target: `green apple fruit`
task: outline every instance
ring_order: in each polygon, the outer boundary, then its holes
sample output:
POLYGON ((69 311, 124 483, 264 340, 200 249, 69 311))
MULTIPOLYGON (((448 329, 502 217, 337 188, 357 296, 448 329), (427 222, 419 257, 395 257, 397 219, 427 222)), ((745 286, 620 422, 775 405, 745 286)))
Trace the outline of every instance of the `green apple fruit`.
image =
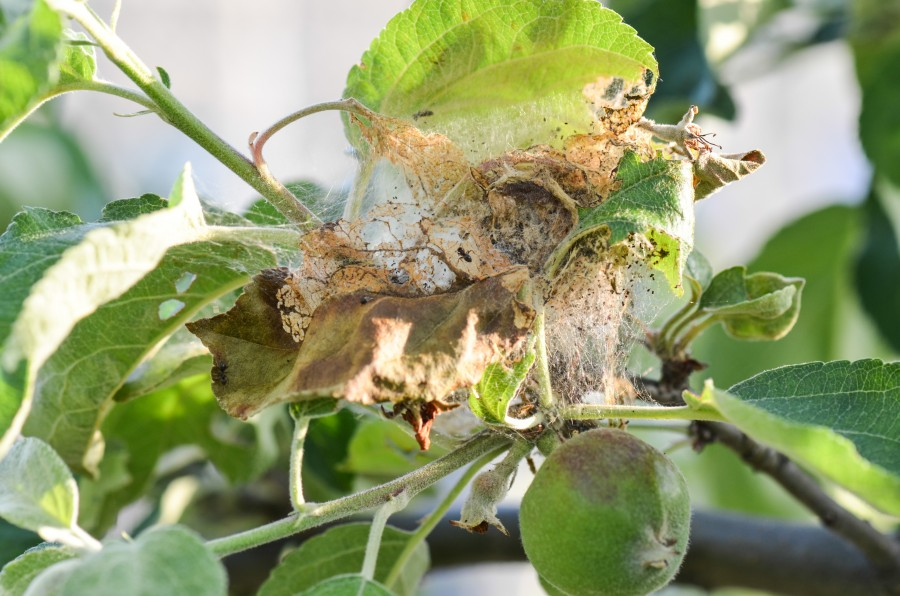
POLYGON ((687 485, 678 468, 661 452, 625 431, 613 429, 594 429, 575 436, 554 450, 540 468, 523 498, 520 511, 521 536, 526 554, 543 580, 564 593, 575 595, 643 595, 658 589, 670 582, 680 566, 686 550, 690 527, 690 506, 687 485))

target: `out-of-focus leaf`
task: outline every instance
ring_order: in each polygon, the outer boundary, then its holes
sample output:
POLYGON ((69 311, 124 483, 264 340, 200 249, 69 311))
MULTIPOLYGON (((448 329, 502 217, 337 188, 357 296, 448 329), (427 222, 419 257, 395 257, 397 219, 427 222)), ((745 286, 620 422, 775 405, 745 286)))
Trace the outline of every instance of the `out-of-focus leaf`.
POLYGON ((698 282, 700 289, 705 290, 709 285, 713 277, 713 270, 711 265, 707 259, 700 252, 694 249, 687 258, 685 275, 698 282))
POLYGON ((28 549, 39 545, 44 541, 34 532, 20 528, 0 518, 0 564, 4 565, 16 558, 28 549))
MULTIPOLYGON (((299 548, 288 554, 274 570, 259 592, 259 596, 289 596, 308 589, 334 576, 359 572, 362 567, 370 525, 357 523, 337 526, 304 542, 299 548)), ((376 581, 384 582, 410 537, 410 533, 387 526, 384 530, 374 577, 376 581)), ((429 554, 427 545, 421 541, 407 561, 395 586, 396 593, 403 596, 415 594, 417 586, 429 566, 429 554)), ((349 592, 334 592, 343 595, 349 592)))
POLYGON ((855 362, 842 361, 788 366, 763 372, 724 391, 716 389, 708 382, 702 398, 712 401, 727 418, 750 436, 782 452, 820 474, 838 483, 887 513, 900 516, 900 460, 896 456, 897 428, 900 423, 900 363, 885 364, 877 360, 864 360, 855 362))
MULTIPOLYGON (((344 94, 385 115, 413 121, 425 132, 443 132, 467 151, 480 156, 495 155, 511 147, 523 147, 551 141, 575 132, 588 132, 593 117, 584 93, 593 84, 597 93, 589 92, 596 106, 625 107, 625 94, 645 96, 652 92, 658 72, 651 46, 639 38, 631 27, 623 24, 620 16, 597 3, 574 0, 547 2, 489 0, 475 3, 458 0, 443 2, 420 0, 393 18, 350 73, 344 94)), ((348 127, 348 135, 355 143, 359 136, 348 127)))
POLYGON ((800 311, 800 297, 805 281, 799 278, 786 278, 775 273, 761 272, 748 275, 744 266, 738 266, 723 271, 716 275, 700 299, 699 312, 710 315, 721 322, 727 333, 733 337, 745 340, 776 340, 787 334, 795 324, 800 311))
POLYGON ((862 248, 855 263, 855 275, 856 287, 862 305, 877 327, 881 334, 896 352, 900 352, 900 280, 900 243, 896 231, 881 202, 882 200, 874 191, 867 200, 864 208, 865 218, 862 248))
POLYGON ((53 540, 59 531, 69 531, 75 527, 78 507, 78 493, 75 481, 66 465, 49 445, 35 438, 28 437, 17 440, 10 451, 0 462, 0 516, 17 526, 37 532, 46 540, 53 540))
POLYGON ((214 596, 227 594, 227 576, 223 565, 205 546, 201 538, 186 528, 179 526, 165 526, 151 529, 139 535, 134 541, 107 543, 102 550, 83 558, 73 559, 56 564, 37 576, 26 594, 31 595, 117 596, 123 594, 139 596, 156 596, 162 594, 200 594, 214 596))
POLYGON ((113 523, 119 510, 142 495, 153 478, 153 472, 160 457, 177 446, 197 446, 228 479, 235 483, 247 482, 270 468, 277 458, 278 449, 273 436, 276 411, 270 412, 247 424, 230 419, 219 408, 209 386, 208 377, 204 375, 182 381, 174 386, 114 407, 101 426, 112 459, 123 457, 124 469, 110 468, 113 464, 104 457, 98 480, 90 482, 98 494, 89 507, 93 512, 91 521, 101 531, 113 523), (104 473, 114 474, 122 486, 99 489, 110 478, 104 478, 104 473))
POLYGON ((329 500, 349 494, 352 490, 355 475, 342 469, 341 465, 347 458, 349 444, 359 424, 355 415, 348 409, 344 409, 332 416, 311 420, 304 446, 304 460, 302 468, 302 480, 305 494, 308 499, 318 502, 329 500))
POLYGON ((649 115, 660 121, 678 121, 687 105, 698 105, 704 113, 730 119, 734 117, 735 108, 727 90, 718 81, 706 58, 698 29, 698 0, 605 0, 603 4, 619 13, 627 23, 636 29, 641 37, 653 46, 659 65, 661 76, 657 89, 648 108, 649 115))
POLYGON ((61 17, 42 0, 29 3, 4 1, 0 6, 2 13, 0 20, 0 81, 4 81, 0 89, 0 141, 4 138, 15 125, 41 102, 41 96, 56 83, 59 77, 58 64, 63 54, 63 30, 61 17))
POLYGON ((45 543, 29 550, 4 566, 0 574, 0 593, 4 596, 23 596, 33 579, 45 569, 56 563, 73 558, 78 555, 73 550, 67 547, 54 545, 45 543))
POLYGON ((897 65, 900 61, 900 8, 895 2, 880 2, 876 0, 860 0, 853 3, 853 19, 851 41, 855 57, 857 75, 861 88, 860 139, 867 155, 874 165, 878 174, 886 177, 895 185, 900 185, 900 169, 896 168, 900 160, 900 113, 897 109, 895 99, 900 93, 900 78, 895 75, 897 65))
POLYGON ((398 477, 420 467, 445 453, 438 445, 426 451, 422 451, 414 438, 396 423, 391 421, 372 417, 368 417, 361 420, 348 446, 347 457, 339 466, 341 470, 382 482, 398 477))

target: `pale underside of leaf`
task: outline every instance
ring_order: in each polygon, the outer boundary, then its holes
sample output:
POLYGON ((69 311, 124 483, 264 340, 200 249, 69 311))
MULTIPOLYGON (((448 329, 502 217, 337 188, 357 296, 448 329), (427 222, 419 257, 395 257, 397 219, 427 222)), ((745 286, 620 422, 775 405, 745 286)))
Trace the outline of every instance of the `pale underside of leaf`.
POLYGON ((578 132, 589 132, 602 110, 639 106, 652 93, 656 80, 657 66, 650 47, 615 13, 594 2, 567 0, 559 2, 473 2, 455 0, 444 2, 417 2, 394 18, 350 73, 345 94, 386 115, 416 121, 422 130, 446 133, 471 156, 490 156, 511 147, 525 147, 538 143, 547 143, 578 132), (628 98, 640 98, 636 104, 628 98))

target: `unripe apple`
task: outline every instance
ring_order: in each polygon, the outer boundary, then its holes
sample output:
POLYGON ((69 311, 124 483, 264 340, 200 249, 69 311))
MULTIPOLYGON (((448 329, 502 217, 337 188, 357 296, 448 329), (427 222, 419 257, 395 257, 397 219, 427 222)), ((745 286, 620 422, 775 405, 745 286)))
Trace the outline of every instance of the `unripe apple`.
POLYGON ((686 482, 677 467, 662 453, 625 431, 613 429, 594 429, 575 436, 553 451, 538 471, 522 500, 520 512, 521 537, 528 558, 544 581, 563 592, 575 595, 644 595, 661 588, 673 578, 685 556, 690 526, 690 504, 686 482))

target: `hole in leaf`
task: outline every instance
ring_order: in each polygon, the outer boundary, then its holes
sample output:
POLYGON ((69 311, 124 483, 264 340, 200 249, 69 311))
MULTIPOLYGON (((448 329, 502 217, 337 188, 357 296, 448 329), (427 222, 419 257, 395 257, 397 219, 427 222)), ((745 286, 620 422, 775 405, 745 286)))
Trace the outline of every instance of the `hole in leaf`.
POLYGON ((197 278, 196 274, 189 272, 185 272, 175 283, 176 290, 179 294, 183 293, 188 290, 196 279, 197 278))
POLYGON ((159 304, 158 315, 161 320, 166 320, 174 316, 184 308, 185 303, 176 299, 168 299, 159 304))

